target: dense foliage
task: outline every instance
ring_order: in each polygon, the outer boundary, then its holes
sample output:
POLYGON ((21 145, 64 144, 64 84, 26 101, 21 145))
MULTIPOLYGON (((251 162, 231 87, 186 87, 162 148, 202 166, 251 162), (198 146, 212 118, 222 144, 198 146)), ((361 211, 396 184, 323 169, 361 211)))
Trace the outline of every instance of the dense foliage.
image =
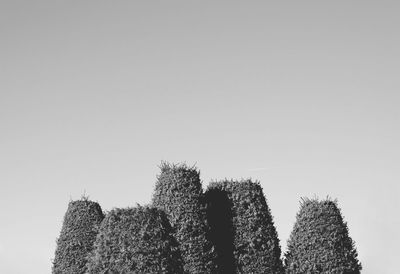
POLYGON ((206 213, 202 201, 203 193, 199 173, 196 168, 186 166, 185 164, 175 165, 162 163, 161 167, 161 172, 157 178, 153 199, 153 205, 165 211, 174 230, 174 235, 179 244, 184 264, 184 269, 185 273, 212 273, 216 272, 215 257, 216 256, 211 243, 207 238, 207 232, 206 213))
POLYGON ((171 227, 166 217, 165 213, 155 208, 138 206, 137 208, 114 209, 108 213, 102 223, 94 245, 94 249, 88 263, 88 273, 94 274, 103 273, 169 273, 171 274, 182 273, 182 263, 178 248, 176 241, 171 235, 171 227))
POLYGON ((357 258, 357 252, 355 248, 354 243, 348 234, 348 228, 342 217, 341 212, 337 205, 337 201, 326 200, 320 201, 316 199, 303 199, 295 224, 288 243, 288 250, 285 261, 286 269, 286 273, 355 273, 360 273, 361 265, 357 258))
POLYGON ((215 245, 218 256, 218 264, 223 273, 283 273, 283 268, 281 258, 280 260, 281 251, 277 234, 270 211, 259 183, 250 180, 234 181, 225 180, 220 182, 212 182, 209 186, 205 196, 207 204, 207 213, 209 222, 211 227, 210 238, 215 245))
POLYGON ((86 268, 87 256, 92 249, 97 233, 99 224, 100 224, 104 217, 102 210, 98 203, 90 201, 86 198, 82 198, 81 200, 72 201, 69 203, 67 211, 65 215, 60 235, 57 241, 57 245, 55 253, 55 258, 53 264, 53 274, 69 274, 71 273, 82 274, 86 273, 86 268))
POLYGON ((281 250, 278 237, 271 214, 260 183, 249 180, 226 180, 211 182, 204 194, 199 172, 196 168, 181 164, 177 165, 162 163, 160 173, 157 178, 151 206, 138 206, 134 208, 114 209, 104 215, 99 204, 84 198, 69 203, 57 244, 52 270, 52 274, 132 274, 136 273, 197 274, 209 273, 220 274, 242 274, 252 273, 275 274, 331 273, 336 274, 360 274, 361 268, 354 242, 349 236, 348 227, 335 200, 302 199, 293 230, 288 241, 284 267, 281 258, 281 250))

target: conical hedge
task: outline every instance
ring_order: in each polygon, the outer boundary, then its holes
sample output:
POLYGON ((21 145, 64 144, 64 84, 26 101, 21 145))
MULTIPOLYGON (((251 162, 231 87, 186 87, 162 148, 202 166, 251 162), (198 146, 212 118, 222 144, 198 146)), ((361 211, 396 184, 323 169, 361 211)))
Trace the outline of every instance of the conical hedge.
POLYGON ((203 193, 199 173, 196 168, 188 166, 184 164, 175 165, 166 163, 161 163, 161 172, 158 176, 153 197, 153 205, 165 211, 174 230, 174 235, 179 244, 184 264, 184 269, 185 273, 215 273, 215 253, 211 243, 207 238, 206 212, 202 202, 203 193))
POLYGON ((72 201, 69 203, 67 211, 65 215, 60 235, 57 241, 57 245, 54 259, 52 272, 55 274, 72 274, 70 273, 82 274, 86 273, 86 268, 87 256, 91 251, 98 231, 98 227, 104 217, 103 213, 99 204, 95 202, 90 201, 86 198, 82 198, 81 200, 72 201))
POLYGON ((286 273, 290 274, 305 273, 360 273, 361 265, 357 258, 357 252, 354 243, 348 234, 348 228, 342 217, 341 212, 337 205, 337 202, 329 199, 320 201, 316 199, 303 199, 301 203, 300 210, 297 215, 296 221, 288 243, 288 248, 285 261, 286 273))
POLYGON ((210 183, 205 195, 207 203, 207 216, 211 227, 210 238, 215 245, 218 256, 218 263, 221 273, 283 273, 283 266, 280 258, 281 252, 279 241, 272 217, 261 187, 259 183, 250 180, 234 181, 225 180, 220 182, 214 182, 210 183))
POLYGON ((155 208, 139 206, 135 208, 114 209, 107 214, 101 225, 100 230, 94 245, 94 250, 89 259, 88 266, 88 274, 111 273, 167 273, 171 274, 182 273, 182 263, 176 240, 171 235, 171 227, 164 212, 155 208))

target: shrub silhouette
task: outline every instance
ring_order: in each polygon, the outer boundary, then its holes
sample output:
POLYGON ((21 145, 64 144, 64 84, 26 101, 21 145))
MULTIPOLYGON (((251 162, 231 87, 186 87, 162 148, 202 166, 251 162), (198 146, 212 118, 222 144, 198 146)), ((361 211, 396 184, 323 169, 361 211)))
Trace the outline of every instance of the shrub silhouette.
POLYGON ((288 243, 288 249, 285 261, 286 273, 360 273, 361 265, 357 258, 357 252, 354 243, 348 234, 348 228, 342 217, 341 212, 337 205, 337 202, 329 199, 321 201, 314 199, 303 199, 301 203, 300 210, 297 215, 295 224, 288 243))
POLYGON ((87 256, 91 251, 98 231, 98 227, 104 217, 103 213, 99 204, 88 200, 85 196, 80 200, 72 201, 69 203, 67 211, 65 215, 60 235, 57 241, 57 245, 55 253, 55 257, 52 270, 54 274, 73 273, 81 274, 86 273, 86 268, 87 256))
POLYGON ((182 264, 176 240, 171 235, 171 227, 166 217, 165 213, 155 208, 139 206, 135 208, 114 209, 107 214, 101 225, 100 230, 95 242, 93 252, 88 262, 88 273, 92 274, 105 273, 182 273, 182 264))
POLYGON ((224 273, 283 273, 283 266, 280 258, 281 252, 279 242, 270 211, 265 199, 260 183, 249 180, 243 180, 238 182, 225 180, 220 182, 212 182, 209 186, 205 194, 207 205, 208 220, 211 228, 210 234, 210 238, 216 246, 218 257, 219 269, 224 273))
POLYGON ((184 269, 185 273, 215 273, 216 269, 215 260, 216 255, 212 245, 207 236, 208 228, 206 222, 206 213, 202 201, 203 193, 199 173, 196 168, 188 166, 184 164, 175 165, 166 163, 161 163, 161 173, 158 175, 153 196, 153 205, 165 211, 174 230, 174 235, 179 244, 184 264, 184 269))

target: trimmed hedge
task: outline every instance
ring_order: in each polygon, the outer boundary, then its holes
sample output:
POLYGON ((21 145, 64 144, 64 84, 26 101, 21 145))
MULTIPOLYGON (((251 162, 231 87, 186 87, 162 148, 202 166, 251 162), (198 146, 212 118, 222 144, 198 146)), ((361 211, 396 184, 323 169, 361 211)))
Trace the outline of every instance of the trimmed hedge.
POLYGON ((290 274, 299 273, 360 273, 361 265, 357 258, 357 252, 354 243, 348 234, 348 228, 342 217, 341 212, 337 205, 337 202, 329 199, 320 201, 316 199, 302 199, 300 210, 297 215, 295 224, 288 243, 288 249, 285 261, 286 273, 290 274))
POLYGON ((88 274, 111 273, 168 273, 173 274, 178 273, 182 273, 182 264, 176 240, 171 235, 171 227, 166 217, 165 213, 155 208, 139 206, 135 208, 114 209, 107 214, 101 225, 100 230, 94 245, 94 250, 88 262, 88 274))
POLYGON ((281 251, 277 234, 270 211, 264 196, 261 185, 257 182, 253 182, 249 180, 234 181, 230 180, 210 183, 205 195, 207 205, 208 218, 211 228, 210 237, 216 246, 219 268, 222 273, 283 273, 284 271, 281 259, 281 251))
POLYGON ((69 203, 67 211, 65 215, 60 235, 57 240, 57 244, 52 272, 55 274, 72 273, 82 274, 86 273, 86 268, 87 256, 91 251, 98 231, 98 227, 104 217, 103 213, 99 204, 95 202, 91 201, 84 197, 80 200, 72 201, 69 203))
POLYGON ((201 183, 198 170, 194 167, 189 167, 185 164, 173 165, 175 164, 162 163, 160 168, 161 172, 158 176, 152 201, 154 206, 165 211, 174 230, 174 235, 179 244, 184 264, 184 269, 185 273, 216 273, 215 259, 216 255, 212 245, 207 236, 208 227, 206 223, 206 212, 201 200, 203 196, 201 183))

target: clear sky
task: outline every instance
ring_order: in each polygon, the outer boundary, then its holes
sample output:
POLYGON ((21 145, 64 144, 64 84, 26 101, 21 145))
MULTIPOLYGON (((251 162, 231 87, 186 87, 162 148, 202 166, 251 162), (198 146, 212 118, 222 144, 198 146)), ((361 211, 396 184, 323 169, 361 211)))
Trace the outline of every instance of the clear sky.
POLYGON ((293 225, 301 196, 337 197, 366 274, 398 274, 399 245, 400 120, 400 4, 396 1, 300 1, 272 3, 265 1, 60 1, 8 1, 0 0, 0 274, 50 273, 55 244, 69 200, 78 198, 85 192, 105 209, 149 203, 161 160, 198 165, 205 188, 211 179, 251 177, 260 180, 273 215, 283 250, 293 225))

